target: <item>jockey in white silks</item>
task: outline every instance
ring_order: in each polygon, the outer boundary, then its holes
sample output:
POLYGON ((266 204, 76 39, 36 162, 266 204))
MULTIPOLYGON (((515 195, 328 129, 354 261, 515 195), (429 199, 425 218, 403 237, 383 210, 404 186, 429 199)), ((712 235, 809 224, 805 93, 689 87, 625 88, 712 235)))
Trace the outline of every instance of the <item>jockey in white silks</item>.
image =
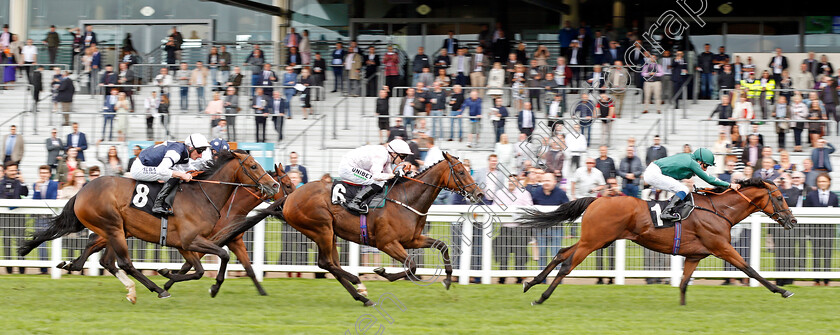
POLYGON ((142 181, 157 181, 161 180, 166 182, 156 197, 152 211, 157 214, 173 215, 168 195, 174 190, 180 180, 191 181, 192 175, 184 171, 199 169, 206 165, 208 159, 212 159, 212 155, 205 151, 210 145, 204 136, 196 133, 188 136, 184 143, 167 141, 145 149, 139 154, 130 168, 130 173, 134 179, 142 181))
POLYGON ((368 209, 364 203, 371 196, 381 191, 386 181, 395 177, 395 172, 401 176, 407 171, 403 169, 398 169, 394 172, 393 166, 399 165, 412 153, 407 143, 400 139, 395 139, 385 145, 368 145, 357 148, 347 153, 343 158, 339 167, 339 175, 343 181, 364 186, 347 205, 349 209, 361 213, 367 213, 368 209))

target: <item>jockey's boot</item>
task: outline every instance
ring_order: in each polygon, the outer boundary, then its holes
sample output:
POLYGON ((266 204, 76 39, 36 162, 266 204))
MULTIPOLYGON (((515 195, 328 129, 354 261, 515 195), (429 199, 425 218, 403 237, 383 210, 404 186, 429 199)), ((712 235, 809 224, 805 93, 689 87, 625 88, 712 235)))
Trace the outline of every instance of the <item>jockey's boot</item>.
POLYGON ((173 215, 172 206, 171 202, 174 197, 169 197, 173 192, 181 180, 177 178, 169 178, 163 186, 160 191, 157 195, 152 210, 152 212, 156 214, 167 215, 173 215))
POLYGON ((347 208, 351 210, 359 213, 364 214, 368 213, 369 209, 366 201, 372 196, 382 189, 377 185, 366 185, 363 189, 359 190, 351 201, 347 203, 347 208))
POLYGON ((669 203, 662 211, 660 218, 663 220, 675 220, 679 218, 677 214, 674 209, 679 203, 683 200, 680 194, 675 194, 671 199, 669 203))

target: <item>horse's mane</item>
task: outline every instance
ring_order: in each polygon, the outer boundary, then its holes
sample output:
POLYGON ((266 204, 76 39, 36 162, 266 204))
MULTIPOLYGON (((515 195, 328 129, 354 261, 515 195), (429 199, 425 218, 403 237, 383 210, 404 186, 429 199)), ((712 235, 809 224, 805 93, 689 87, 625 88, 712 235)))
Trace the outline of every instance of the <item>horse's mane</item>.
MULTIPOLYGON (((735 181, 735 183, 739 184, 743 187, 749 187, 768 188, 766 184, 776 185, 771 181, 762 179, 757 177, 735 181)), ((711 190, 711 192, 716 193, 721 193, 727 190, 729 187, 724 187, 718 186, 711 190)))
POLYGON ((246 151, 237 149, 232 151, 226 150, 221 150, 218 154, 217 158, 211 162, 209 167, 196 177, 193 179, 202 180, 206 180, 213 176, 219 170, 228 162, 236 158, 236 155, 233 153, 246 154, 248 153, 246 151))
POLYGON ((421 171, 420 170, 416 176, 416 177, 420 177, 421 176, 430 170, 437 165, 441 163, 446 161, 447 155, 448 154, 444 153, 444 159, 440 161, 439 161, 432 165, 427 167, 421 171))

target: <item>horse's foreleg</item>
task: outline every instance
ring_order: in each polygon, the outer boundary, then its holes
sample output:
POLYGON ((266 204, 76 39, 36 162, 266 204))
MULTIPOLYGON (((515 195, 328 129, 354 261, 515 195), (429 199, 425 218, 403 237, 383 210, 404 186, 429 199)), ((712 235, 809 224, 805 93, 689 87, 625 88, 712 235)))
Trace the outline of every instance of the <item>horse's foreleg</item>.
POLYGON ((240 263, 244 268, 247 274, 251 279, 258 291, 261 296, 267 296, 267 294, 263 288, 261 284, 257 279, 254 271, 251 264, 244 241, 240 235, 239 237, 227 244, 228 248, 235 254, 237 258, 240 263))
POLYGON ((392 282, 408 276, 412 280, 416 278, 415 272, 417 267, 416 263, 412 257, 408 257, 408 254, 404 247, 397 241, 392 241, 379 249, 382 251, 404 265, 405 271, 397 273, 391 274, 386 273, 383 267, 375 268, 374 272, 387 279, 392 282))
POLYGON ((179 273, 174 273, 164 270, 163 271, 159 270, 160 274, 169 279, 164 285, 164 289, 168 290, 172 287, 174 283, 189 280, 197 280, 203 277, 204 271, 203 267, 201 266, 200 259, 203 254, 183 250, 179 249, 179 251, 186 261, 185 265, 181 269, 179 273), (189 269, 195 267, 196 271, 191 274, 188 274, 189 269))
POLYGON ((680 285, 680 305, 686 305, 686 293, 688 284, 690 280, 692 274, 695 270, 699 263, 705 256, 697 258, 686 258, 682 278, 680 285))
POLYGON ((437 249, 442 253, 444 268, 446 274, 446 278, 444 279, 443 284, 447 290, 449 289, 452 281, 452 274, 453 270, 448 246, 442 241, 429 237, 424 236, 425 240, 424 248, 429 248, 433 247, 437 249))
POLYGON ((523 293, 528 291, 532 287, 540 283, 545 280, 551 271, 558 265, 568 259, 572 255, 577 244, 574 244, 571 246, 560 249, 553 259, 550 262, 532 281, 527 281, 523 283, 523 293))
MULTIPOLYGON (((151 291, 158 293, 158 298, 167 298, 171 295, 166 291, 158 286, 134 267, 130 259, 126 241, 124 236, 115 231, 107 238, 108 242, 108 248, 115 254, 119 268, 139 281, 147 288, 151 291)), ((117 271, 118 275, 121 271, 117 271)), ((123 278, 119 278, 124 282, 123 278)))
POLYGON ((762 285, 766 287, 772 292, 781 294, 785 299, 793 295, 793 293, 781 288, 770 282, 758 274, 758 272, 748 265, 741 255, 737 252, 731 244, 720 242, 718 248, 712 248, 714 255, 728 262, 749 276, 759 281, 762 285))
MULTIPOLYGON (((328 271, 342 284, 355 300, 360 301, 366 306, 372 306, 375 304, 365 296, 361 294, 345 276, 346 275, 352 276, 352 275, 341 269, 339 265, 334 263, 332 253, 335 249, 334 239, 332 238, 332 234, 330 231, 330 238, 325 238, 313 239, 319 247, 318 262, 319 267, 328 271)), ((361 282, 359 279, 359 285, 361 282)))
MULTIPOLYGON (((227 264, 230 258, 229 253, 222 248, 211 241, 201 236, 196 236, 190 244, 183 249, 196 253, 211 254, 217 255, 220 259, 220 267, 216 277, 216 283, 210 288, 211 297, 215 297, 224 281, 224 278, 227 264)), ((197 273, 200 266, 200 262, 196 261, 193 265, 196 269, 197 273)))

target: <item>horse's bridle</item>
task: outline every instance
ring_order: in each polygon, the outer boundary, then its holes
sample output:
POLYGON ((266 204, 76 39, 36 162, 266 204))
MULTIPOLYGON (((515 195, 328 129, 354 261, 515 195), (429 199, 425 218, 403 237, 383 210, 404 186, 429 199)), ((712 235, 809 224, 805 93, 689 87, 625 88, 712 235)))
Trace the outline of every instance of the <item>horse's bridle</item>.
POLYGON ((250 187, 255 187, 259 189, 262 194, 268 197, 273 196, 276 192, 270 194, 266 191, 266 187, 260 184, 259 180, 265 176, 270 174, 264 170, 264 173, 255 179, 249 172, 248 174, 248 169, 244 165, 244 161, 253 156, 249 154, 243 159, 239 159, 237 155, 237 160, 239 164, 245 175, 249 177, 254 183, 254 185, 245 184, 241 184, 237 186, 250 187))
POLYGON ((766 189, 768 196, 768 200, 763 207, 759 207, 756 203, 747 197, 742 193, 738 190, 734 190, 758 210, 772 219, 777 222, 784 225, 782 222, 781 214, 785 212, 792 212, 790 208, 782 210, 778 208, 774 199, 773 192, 779 190, 777 186, 776 190, 766 189), (771 214, 766 211, 767 205, 772 203, 773 211, 775 211, 771 214))
POLYGON ((454 168, 459 165, 464 163, 460 161, 454 164, 448 159, 445 159, 449 166, 450 179, 454 178, 457 189, 450 188, 428 183, 418 179, 406 176, 401 176, 403 178, 423 184, 443 190, 446 190, 454 192, 466 198, 469 198, 473 196, 466 190, 469 186, 477 185, 476 181, 470 184, 465 184, 455 173, 454 168))

